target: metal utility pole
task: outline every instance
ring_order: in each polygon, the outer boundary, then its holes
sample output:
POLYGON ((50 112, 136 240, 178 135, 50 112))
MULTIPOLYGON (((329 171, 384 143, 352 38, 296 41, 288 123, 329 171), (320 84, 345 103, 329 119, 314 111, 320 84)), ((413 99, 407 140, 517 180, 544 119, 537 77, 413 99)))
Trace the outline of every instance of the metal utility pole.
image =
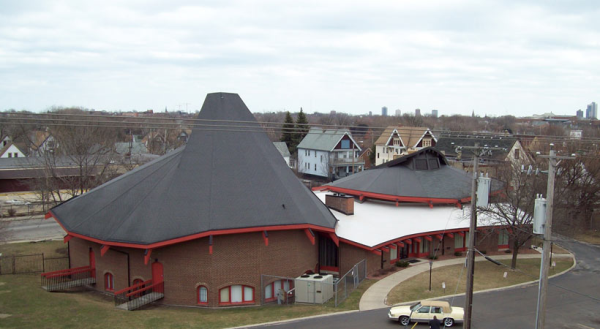
POLYGON ((556 156, 555 152, 553 149, 553 144, 549 144, 551 148, 548 156, 540 156, 543 158, 548 158, 549 162, 548 177, 546 209, 546 221, 544 229, 542 257, 540 269, 540 275, 537 307, 536 320, 536 329, 543 329, 545 324, 545 316, 548 285, 548 277, 550 264, 549 260, 551 256, 551 245, 552 221, 554 197, 554 191, 555 169, 558 164, 558 159, 575 159, 575 157, 561 156, 556 156))
POLYGON ((468 246, 467 263, 467 271, 466 294, 465 308, 463 328, 466 329, 471 329, 471 324, 473 297, 474 267, 475 267, 474 254, 476 234, 477 218, 477 188, 479 165, 479 157, 485 155, 491 155, 491 150, 505 150, 502 148, 491 148, 486 146, 480 147, 478 142, 472 147, 467 147, 461 146, 457 147, 457 151, 464 149, 469 149, 473 151, 473 178, 471 196, 471 211, 468 246))

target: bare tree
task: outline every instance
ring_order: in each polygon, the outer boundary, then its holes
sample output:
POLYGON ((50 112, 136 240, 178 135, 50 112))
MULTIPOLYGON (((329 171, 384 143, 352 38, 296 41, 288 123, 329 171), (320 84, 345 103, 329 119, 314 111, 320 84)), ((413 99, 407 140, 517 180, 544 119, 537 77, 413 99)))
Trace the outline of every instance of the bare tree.
POLYGON ((520 163, 507 162, 498 168, 498 172, 497 179, 501 181, 503 185, 501 191, 492 201, 487 207, 478 209, 480 213, 488 215, 496 225, 500 225, 505 227, 511 244, 512 254, 511 268, 515 270, 517 263, 517 257, 519 249, 532 237, 532 224, 536 193, 542 192, 544 186, 545 178, 540 175, 533 173, 522 172, 520 163))

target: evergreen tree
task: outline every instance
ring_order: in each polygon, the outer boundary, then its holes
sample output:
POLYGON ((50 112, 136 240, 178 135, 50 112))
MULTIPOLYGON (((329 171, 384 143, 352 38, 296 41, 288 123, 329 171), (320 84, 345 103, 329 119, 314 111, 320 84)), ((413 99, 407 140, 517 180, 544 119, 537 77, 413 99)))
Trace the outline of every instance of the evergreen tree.
POLYGON ((296 131, 294 141, 295 139, 296 147, 302 140, 307 134, 309 130, 308 121, 305 114, 303 113, 303 109, 301 108, 297 118, 296 121, 296 131))
POLYGON ((282 129, 282 134, 280 140, 281 142, 285 142, 291 155, 295 153, 297 144, 294 140, 295 131, 294 133, 295 126, 294 121, 289 111, 285 113, 286 115, 282 129))

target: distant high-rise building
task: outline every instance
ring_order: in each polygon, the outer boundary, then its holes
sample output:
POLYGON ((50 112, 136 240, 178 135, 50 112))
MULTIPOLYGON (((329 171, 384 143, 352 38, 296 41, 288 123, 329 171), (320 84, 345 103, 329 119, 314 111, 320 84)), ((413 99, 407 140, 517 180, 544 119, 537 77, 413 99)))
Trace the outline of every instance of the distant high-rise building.
POLYGON ((372 116, 372 111, 369 111, 369 116, 372 116))
POLYGON ((586 118, 589 119, 597 119, 597 104, 594 102, 593 102, 587 106, 586 113, 586 118))
POLYGON ((421 116, 421 110, 417 108, 415 111, 415 116, 421 116))
POLYGON ((386 116, 388 115, 388 111, 387 107, 383 106, 385 107, 382 107, 381 112, 382 110, 381 114, 382 112, 382 116, 386 116))
POLYGON ((401 110, 399 109, 398 108, 395 112, 395 116, 401 116, 401 110))
POLYGON ((583 119, 583 112, 580 108, 578 111, 577 109, 577 115, 576 115, 578 119, 583 119))
POLYGON ((337 111, 334 110, 330 111, 330 115, 333 116, 337 115, 336 114, 336 112, 337 111))
POLYGON ((438 116, 438 110, 434 109, 432 111, 432 117, 433 117, 437 118, 438 116))

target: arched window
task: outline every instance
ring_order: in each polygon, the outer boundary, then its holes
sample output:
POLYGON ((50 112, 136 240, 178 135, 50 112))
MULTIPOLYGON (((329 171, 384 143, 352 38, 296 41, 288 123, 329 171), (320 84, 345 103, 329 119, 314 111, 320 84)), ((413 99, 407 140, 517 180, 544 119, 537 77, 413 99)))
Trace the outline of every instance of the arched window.
POLYGON ((265 286, 264 297, 266 302, 277 300, 277 298, 281 293, 283 298, 292 287, 293 289, 293 281, 287 280, 277 280, 265 286))
POLYGON ((114 291, 114 277, 112 273, 106 273, 104 276, 105 290, 108 291, 114 291))
MULTIPOLYGON (((133 284, 131 285, 134 285, 135 287, 135 285, 143 283, 143 280, 138 278, 133 280, 133 284)), ((140 288, 142 288, 141 286, 140 288)))
POLYGON ((219 294, 219 304, 222 305, 248 304, 254 304, 254 288, 249 286, 243 285, 233 285, 220 289, 219 294))
POLYGON ((201 305, 207 305, 208 303, 208 292, 207 287, 203 286, 198 286, 197 291, 197 303, 201 305))

